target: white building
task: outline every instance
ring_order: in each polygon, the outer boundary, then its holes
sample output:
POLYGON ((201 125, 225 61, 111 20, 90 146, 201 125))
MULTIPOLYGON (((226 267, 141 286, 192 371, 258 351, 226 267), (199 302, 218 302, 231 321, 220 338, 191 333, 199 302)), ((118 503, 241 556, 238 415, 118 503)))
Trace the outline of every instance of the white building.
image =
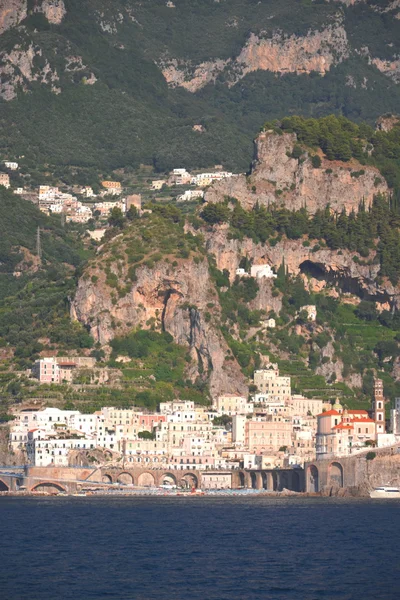
POLYGON ((272 270, 271 266, 267 264, 262 264, 264 265, 255 265, 251 266, 251 273, 250 271, 251 276, 257 279, 260 279, 264 277, 269 279, 274 278, 278 277, 277 276, 272 270))
POLYGON ((306 311, 308 320, 313 322, 316 321, 317 315, 317 310, 315 305, 306 305, 301 307, 299 312, 306 311))
POLYGON ((291 397, 291 378, 279 376, 279 371, 276 365, 272 365, 267 369, 256 370, 254 373, 254 383, 260 392, 268 394, 270 401, 277 401, 283 403, 290 403, 291 397))
POLYGON ((11 170, 17 170, 19 165, 18 164, 17 162, 8 161, 4 161, 4 163, 5 167, 11 170))
POLYGON ((94 449, 97 445, 95 439, 90 439, 82 437, 83 438, 61 439, 52 439, 48 438, 40 440, 36 440, 34 446, 34 462, 35 466, 68 466, 69 462, 68 456, 71 450, 83 450, 94 449))
POLYGON ((184 201, 190 201, 194 199, 203 198, 204 198, 204 191, 202 190, 186 190, 185 192, 177 197, 177 201, 181 202, 184 201))
POLYGON ((234 415, 232 418, 232 442, 243 445, 245 442, 245 426, 247 418, 245 415, 234 415))
POLYGON ((394 407, 390 412, 390 416, 391 428, 392 433, 396 435, 400 435, 400 398, 395 398, 394 407))
POLYGON ((249 403, 246 397, 240 396, 233 394, 226 394, 218 397, 214 402, 214 407, 219 415, 227 415, 232 416, 238 414, 242 414, 244 415, 253 413, 254 407, 253 403, 249 403))

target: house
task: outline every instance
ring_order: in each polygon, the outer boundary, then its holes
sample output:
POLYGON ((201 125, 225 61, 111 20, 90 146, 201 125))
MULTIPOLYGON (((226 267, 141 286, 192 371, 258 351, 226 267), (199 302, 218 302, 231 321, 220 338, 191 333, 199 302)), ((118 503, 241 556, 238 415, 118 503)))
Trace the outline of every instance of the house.
POLYGON ((272 278, 276 278, 277 276, 272 270, 269 264, 262 264, 260 265, 255 265, 251 266, 251 273, 250 271, 251 276, 257 279, 260 279, 264 277, 267 278, 271 279, 272 278))
POLYGON ((248 277, 249 275, 244 268, 237 268, 235 272, 235 275, 239 277, 248 277))
POLYGON ((0 185, 1 185, 8 189, 9 187, 10 189, 10 184, 9 175, 4 173, 0 173, 0 185))
POLYGON ((87 186, 87 187, 82 188, 81 193, 83 195, 87 198, 93 197, 95 196, 94 192, 92 188, 87 186))
POLYGON ((4 163, 5 167, 11 170, 17 170, 18 168, 18 163, 16 162, 8 161, 4 161, 4 163))
POLYGON ((306 305, 301 307, 299 312, 306 311, 308 320, 313 322, 316 321, 317 315, 317 310, 315 305, 306 305))
POLYGON ((20 195, 24 193, 24 188, 20 187, 19 187, 14 190, 14 194, 20 195))
POLYGON ((238 414, 248 414, 253 412, 254 407, 253 403, 249 403, 246 397, 233 394, 225 394, 218 397, 214 403, 214 407, 220 415, 224 414, 231 416, 238 414))
POLYGON ((111 181, 105 180, 106 181, 102 181, 102 186, 107 189, 107 193, 114 194, 121 194, 122 192, 122 187, 120 182, 115 181, 111 181))
POLYGON ((204 191, 202 190, 187 190, 183 193, 185 194, 180 195, 177 197, 177 201, 190 201, 194 199, 200 198, 204 198, 204 191))
POLYGON ((276 321, 274 318, 270 318, 262 322, 263 327, 267 328, 271 328, 271 329, 276 327, 276 321))
POLYGON ((166 185, 166 181, 164 180, 153 180, 151 184, 151 189, 154 190, 158 191, 161 190, 164 185, 166 185))
POLYGON ((192 178, 191 177, 190 173, 185 170, 187 169, 181 168, 175 168, 177 169, 173 169, 172 173, 170 175, 169 180, 172 184, 179 185, 185 185, 190 183, 192 178))

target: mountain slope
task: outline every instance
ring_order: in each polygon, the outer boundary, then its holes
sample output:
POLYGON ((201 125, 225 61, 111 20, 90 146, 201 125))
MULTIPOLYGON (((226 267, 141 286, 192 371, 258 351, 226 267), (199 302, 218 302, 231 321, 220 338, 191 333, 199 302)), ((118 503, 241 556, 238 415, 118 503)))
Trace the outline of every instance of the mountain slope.
POLYGON ((0 94, 2 98, 0 126, 0 151, 5 155, 36 156, 40 161, 61 164, 94 165, 105 168, 152 163, 162 171, 178 165, 204 167, 219 163, 240 170, 246 170, 253 154, 250 142, 266 119, 278 118, 293 113, 317 116, 333 112, 372 123, 380 113, 396 111, 400 101, 398 54, 400 50, 397 2, 360 2, 290 1, 221 0, 188 0, 140 2, 135 0, 107 2, 99 0, 82 3, 75 0, 3 0, 0 6, 0 94), (195 124, 203 124, 203 134, 193 130, 195 124))

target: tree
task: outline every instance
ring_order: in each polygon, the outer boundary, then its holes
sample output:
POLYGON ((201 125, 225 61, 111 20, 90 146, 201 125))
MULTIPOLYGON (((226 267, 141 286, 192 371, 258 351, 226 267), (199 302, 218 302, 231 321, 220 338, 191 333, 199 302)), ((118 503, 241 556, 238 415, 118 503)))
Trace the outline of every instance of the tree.
POLYGON ((148 440, 154 440, 156 439, 156 435, 152 432, 146 431, 142 431, 138 433, 138 437, 139 439, 148 440))
POLYGON ((230 213, 229 209, 227 205, 222 203, 213 203, 209 202, 204 208, 200 215, 203 219, 205 221, 210 224, 216 224, 226 222, 228 221, 230 213))
POLYGON ((124 227, 125 220, 122 212, 120 208, 118 207, 113 207, 111 211, 110 215, 108 219, 108 222, 111 227, 115 227, 121 229, 124 227))
POLYGON ((311 159, 312 164, 313 168, 320 168, 322 162, 319 156, 317 155, 313 155, 311 159))
POLYGON ((355 313, 358 318, 368 321, 373 321, 377 319, 378 313, 375 306, 374 302, 365 301, 361 301, 357 308, 355 309, 355 313))

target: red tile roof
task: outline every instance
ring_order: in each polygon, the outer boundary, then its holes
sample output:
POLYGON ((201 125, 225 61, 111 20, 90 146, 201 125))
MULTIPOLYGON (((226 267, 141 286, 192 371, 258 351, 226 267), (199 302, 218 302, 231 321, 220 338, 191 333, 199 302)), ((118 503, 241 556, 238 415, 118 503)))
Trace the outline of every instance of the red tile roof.
POLYGON ((324 412, 317 415, 318 417, 335 416, 340 416, 340 414, 342 414, 335 410, 331 410, 324 412))

